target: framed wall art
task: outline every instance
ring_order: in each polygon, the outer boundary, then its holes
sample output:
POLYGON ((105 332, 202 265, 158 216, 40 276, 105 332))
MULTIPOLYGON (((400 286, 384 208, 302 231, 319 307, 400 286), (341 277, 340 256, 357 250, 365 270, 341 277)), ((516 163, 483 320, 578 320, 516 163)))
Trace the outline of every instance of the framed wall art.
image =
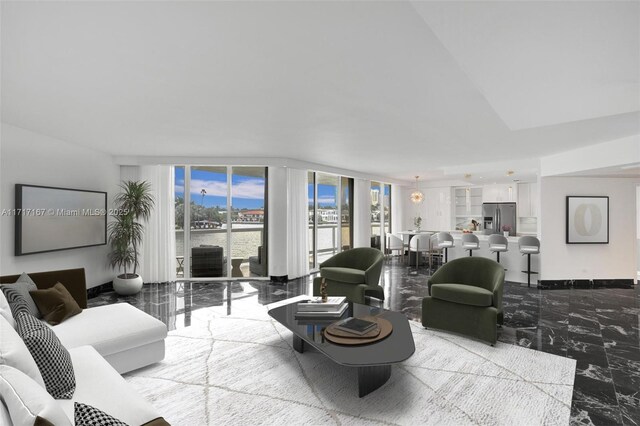
POLYGON ((566 196, 566 244, 609 244, 609 196, 566 196))

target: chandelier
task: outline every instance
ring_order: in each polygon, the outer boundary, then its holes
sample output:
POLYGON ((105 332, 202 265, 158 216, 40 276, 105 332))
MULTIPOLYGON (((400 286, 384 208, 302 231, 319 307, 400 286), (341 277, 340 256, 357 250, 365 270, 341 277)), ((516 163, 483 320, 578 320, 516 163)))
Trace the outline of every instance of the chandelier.
POLYGON ((414 191, 410 194, 410 198, 413 203, 417 204, 421 203, 424 199, 424 195, 418 188, 418 182, 419 176, 416 176, 416 186, 414 191))

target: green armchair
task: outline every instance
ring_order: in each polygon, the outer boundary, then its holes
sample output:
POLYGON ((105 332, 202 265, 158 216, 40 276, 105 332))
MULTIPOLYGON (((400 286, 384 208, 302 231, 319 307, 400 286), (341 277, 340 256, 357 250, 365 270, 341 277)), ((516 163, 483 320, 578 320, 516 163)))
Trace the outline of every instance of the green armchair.
POLYGON ((313 295, 320 296, 320 284, 324 277, 327 283, 327 291, 330 296, 345 296, 348 301, 365 304, 365 296, 372 296, 384 300, 384 290, 379 284, 384 258, 383 253, 378 249, 364 247, 347 250, 339 253, 320 264, 320 277, 316 277, 313 282, 313 295))
POLYGON ((424 298, 422 304, 422 323, 424 327, 440 329, 468 335, 488 342, 493 345, 497 339, 497 324, 503 324, 502 299, 505 273, 503 267, 492 259, 480 257, 466 257, 450 261, 437 270, 428 282, 430 296, 424 298))

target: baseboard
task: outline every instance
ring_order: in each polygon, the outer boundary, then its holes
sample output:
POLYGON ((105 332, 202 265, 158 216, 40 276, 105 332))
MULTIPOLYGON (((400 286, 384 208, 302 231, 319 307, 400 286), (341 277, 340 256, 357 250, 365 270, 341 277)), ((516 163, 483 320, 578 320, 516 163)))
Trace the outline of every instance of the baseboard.
POLYGON ((277 284, 283 284, 288 283, 289 279, 288 280, 288 275, 285 275, 281 276, 270 276, 270 279, 272 283, 277 284))
POLYGON ((87 289, 87 298, 90 299, 96 297, 100 294, 106 292, 113 291, 113 287, 112 282, 108 282, 103 284, 87 289))
POLYGON ((583 289, 606 288, 633 288, 634 284, 634 279, 568 279, 566 280, 543 280, 539 281, 538 288, 543 290, 564 289, 583 289))

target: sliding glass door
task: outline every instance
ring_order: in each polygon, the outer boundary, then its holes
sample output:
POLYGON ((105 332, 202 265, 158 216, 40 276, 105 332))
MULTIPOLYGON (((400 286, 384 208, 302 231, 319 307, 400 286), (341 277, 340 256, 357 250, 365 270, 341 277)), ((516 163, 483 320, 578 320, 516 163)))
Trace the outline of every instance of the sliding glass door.
POLYGON ((175 200, 176 232, 176 269, 178 277, 191 278, 213 278, 263 276, 267 276, 266 242, 266 167, 195 166, 175 166, 176 194, 175 200))
POLYGON ((309 243, 309 263, 310 269, 315 269, 321 263, 341 251, 352 247, 353 233, 352 219, 353 179, 334 175, 314 172, 309 172, 308 179, 309 243))

